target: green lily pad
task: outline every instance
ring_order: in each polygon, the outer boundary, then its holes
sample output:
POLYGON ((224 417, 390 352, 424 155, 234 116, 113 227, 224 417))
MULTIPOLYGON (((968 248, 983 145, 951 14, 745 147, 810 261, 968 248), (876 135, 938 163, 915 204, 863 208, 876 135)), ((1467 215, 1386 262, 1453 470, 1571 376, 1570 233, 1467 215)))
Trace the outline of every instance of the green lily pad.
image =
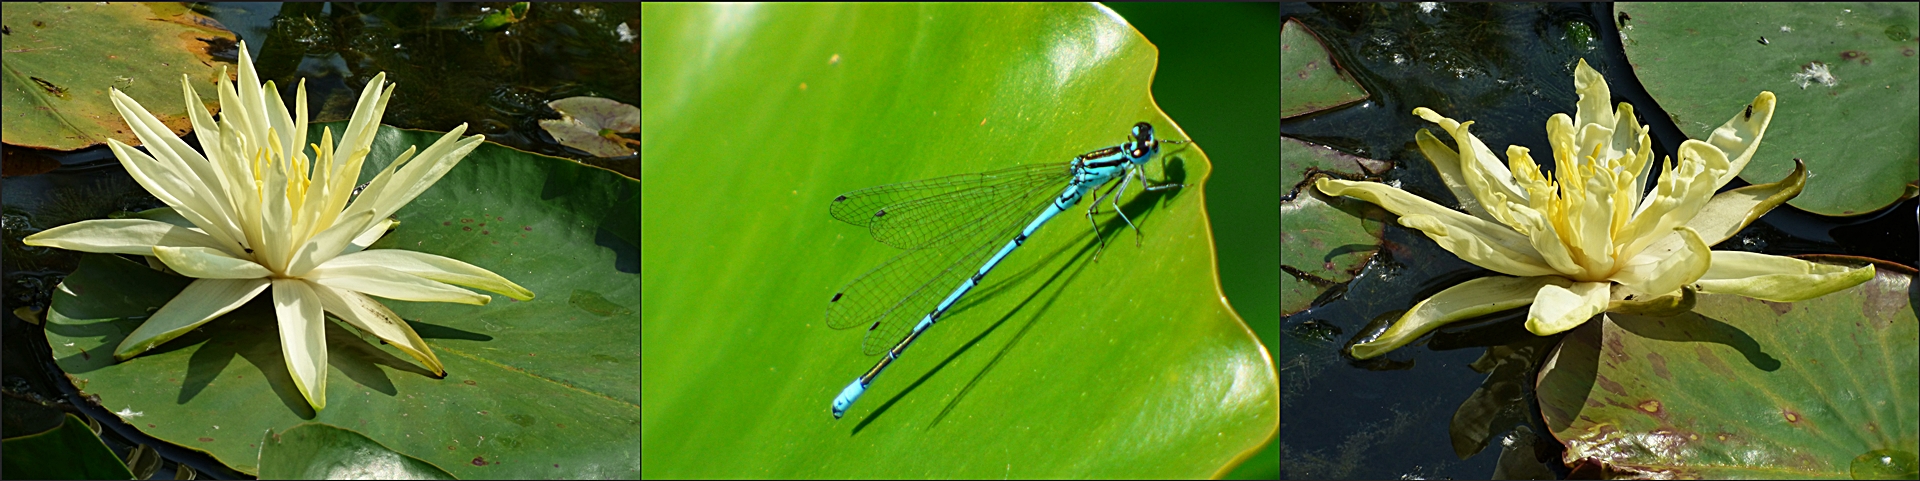
POLYGON ((270 479, 458 479, 445 471, 417 458, 396 452, 357 432, 324 423, 301 423, 279 434, 270 430, 261 441, 260 460, 260 477, 270 479))
MULTIPOLYGON (((402 248, 447 256, 487 268, 535 292, 535 299, 522 302, 499 296, 488 306, 382 300, 411 324, 444 364, 449 375, 439 380, 396 349, 333 321, 326 326, 330 369, 326 409, 316 415, 307 408, 287 374, 270 299, 264 296, 144 355, 115 364, 110 353, 123 338, 190 281, 116 256, 88 254, 56 293, 45 327, 54 358, 76 385, 111 409, 125 407, 145 414, 131 424, 154 437, 207 453, 240 472, 258 474, 259 434, 313 420, 353 429, 381 444, 466 478, 631 477, 639 475, 639 454, 631 449, 639 435, 639 333, 632 323, 639 302, 638 249, 605 227, 622 222, 607 218, 634 201, 637 181, 572 161, 530 154, 487 143, 479 147, 441 180, 396 214, 401 224, 371 248, 402 248)), ((364 182, 410 145, 424 148, 441 134, 382 126, 360 179, 364 182)), ((323 126, 341 132, 344 121, 314 125, 309 138, 316 143, 323 126)))
POLYGON ((1875 212, 1907 197, 1909 185, 1920 181, 1920 96, 1920 3, 1618 3, 1616 9, 1632 19, 1621 31, 1625 50, 1637 77, 1689 138, 1706 139, 1710 132, 1734 116, 1761 91, 1773 91, 1778 97, 1777 109, 1758 151, 1739 177, 1753 184, 1776 182, 1793 170, 1795 157, 1804 160, 1810 173, 1804 192, 1788 202, 1795 207, 1828 216, 1851 216, 1875 212))
POLYGON ((1321 146, 1283 137, 1281 161, 1284 184, 1293 186, 1293 199, 1281 201, 1281 314, 1287 315, 1305 308, 1322 293, 1353 278, 1361 267, 1378 251, 1385 220, 1392 215, 1372 204, 1344 197, 1329 197, 1312 187, 1311 181, 1318 173, 1326 172, 1345 177, 1365 176, 1365 172, 1381 172, 1390 166, 1387 162, 1350 155, 1321 146))
POLYGON ((1610 321, 1587 323, 1567 336, 1539 373, 1538 392, 1543 414, 1554 435, 1567 446, 1566 463, 1594 465, 1631 476, 1715 479, 1913 479, 1920 468, 1914 457, 1920 449, 1920 374, 1920 322, 1915 316, 1911 268, 1877 262, 1877 277, 1864 284, 1815 299, 1793 303, 1775 303, 1728 295, 1700 295, 1693 312, 1667 317, 1609 314, 1610 321))
POLYGON ((1204 194, 1211 167, 1201 137, 1186 145, 1167 145, 1145 170, 1148 179, 1179 181, 1186 186, 1142 195, 1137 181, 1118 202, 1141 233, 1139 240, 1102 200, 1097 237, 1085 214, 1090 198, 1040 229, 931 329, 838 421, 829 412, 835 394, 879 359, 861 354, 864 328, 833 330, 824 322, 829 299, 844 284, 901 252, 828 215, 834 196, 865 187, 1038 163, 1064 165, 1075 156, 1122 142, 1134 122, 1152 122, 1157 139, 1192 139, 1156 107, 1149 93, 1158 59, 1154 47, 1111 12, 1095 4, 647 4, 642 5, 642 208, 643 478, 812 477, 917 478, 932 473, 956 477, 1209 477, 1229 470, 1278 432, 1277 376, 1265 351, 1216 286, 1204 194), (1115 445, 1115 437, 1160 441, 1115 445))
MULTIPOLYGON (((10 4, 0 15, 9 32, 0 38, 4 51, 5 87, 0 95, 0 111, 6 125, 0 140, 12 145, 58 150, 73 150, 105 143, 109 137, 135 146, 140 143, 109 101, 108 88, 118 88, 143 105, 178 135, 191 131, 179 83, 183 73, 202 86, 216 82, 227 60, 217 60, 211 52, 234 49, 235 35, 212 20, 189 11, 181 3, 23 3, 10 4)), ((216 104, 217 96, 211 89, 201 88, 199 109, 216 104)))
POLYGON ((0 460, 4 472, 9 479, 133 479, 133 473, 102 441, 86 422, 73 414, 64 414, 64 423, 46 432, 4 439, 0 446, 7 453, 0 460))
POLYGON ((1369 94, 1349 73, 1339 67, 1322 41, 1307 27, 1296 20, 1289 19, 1281 28, 1281 117, 1288 118, 1331 109, 1366 99, 1369 94))

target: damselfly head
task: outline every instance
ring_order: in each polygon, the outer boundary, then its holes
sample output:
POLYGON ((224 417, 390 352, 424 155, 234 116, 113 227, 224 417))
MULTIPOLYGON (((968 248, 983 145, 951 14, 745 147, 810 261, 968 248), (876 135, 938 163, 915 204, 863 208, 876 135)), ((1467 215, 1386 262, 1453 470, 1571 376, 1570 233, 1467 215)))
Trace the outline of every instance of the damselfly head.
POLYGON ((1139 122, 1132 127, 1131 135, 1134 139, 1143 142, 1152 140, 1153 135, 1153 128, 1151 124, 1147 122, 1139 122))

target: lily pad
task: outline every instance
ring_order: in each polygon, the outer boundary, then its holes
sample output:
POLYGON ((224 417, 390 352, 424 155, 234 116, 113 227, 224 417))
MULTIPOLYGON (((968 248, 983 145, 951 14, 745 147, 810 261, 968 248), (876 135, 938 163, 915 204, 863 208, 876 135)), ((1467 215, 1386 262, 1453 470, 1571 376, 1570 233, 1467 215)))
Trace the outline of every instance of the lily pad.
POLYGON ((642 209, 644 478, 926 477, 1216 476, 1248 457, 1278 431, 1277 377, 1265 349, 1219 294, 1204 203, 1210 167, 1204 143, 1164 116, 1149 94, 1158 62, 1155 47, 1110 11, 1096 4, 644 4, 643 8, 642 209), (1079 154, 1124 142, 1130 125, 1151 121, 1158 139, 1193 139, 1193 144, 1169 145, 1146 168, 1147 179, 1180 181, 1186 186, 1142 195, 1136 182, 1119 201, 1141 238, 1102 201, 1097 234, 1085 215, 1090 198, 1042 227, 933 327, 838 421, 829 412, 834 395, 879 359, 861 354, 864 329, 830 330, 824 316, 835 289, 901 252, 828 215, 832 198, 859 188, 1036 163, 1063 165, 1079 154), (1102 440, 1175 432, 1210 433, 1117 446, 1102 440))
MULTIPOLYGON (((520 302, 497 296, 489 306, 382 301, 409 322, 443 362, 449 375, 439 380, 398 350, 333 321, 326 326, 329 361, 328 407, 317 415, 308 409, 286 373, 272 307, 265 296, 147 354, 115 364, 110 353, 121 340, 189 281, 116 256, 89 254, 56 292, 45 327, 55 360, 83 393, 99 395, 102 404, 146 413, 134 427, 157 438, 205 452, 242 473, 258 474, 259 434, 313 420, 353 429, 381 444, 465 478, 636 477, 640 455, 631 448, 639 437, 639 334, 632 314, 639 311, 638 249, 605 227, 622 221, 607 218, 635 201, 638 181, 572 161, 530 154, 487 143, 478 148, 430 189, 396 213, 400 226, 371 247, 409 249, 456 258, 493 271, 535 292, 534 300, 520 302)), ((368 180, 408 146, 427 146, 441 134, 381 126, 360 181, 368 180)), ((342 132, 344 121, 314 125, 308 139, 317 143, 322 127, 342 132)))
MULTIPOLYGON (((190 11, 180 3, 15 3, 0 13, 9 32, 0 38, 5 54, 0 61, 7 71, 0 106, 6 127, 0 137, 6 144, 57 150, 72 150, 103 144, 109 137, 135 146, 140 143, 109 101, 108 88, 118 88, 139 102, 179 135, 191 131, 179 83, 183 73, 201 86, 217 82, 223 65, 233 62, 235 36, 214 21, 190 11)), ((211 89, 201 88, 199 109, 216 104, 217 96, 211 89)))
POLYGON ((1324 44, 1308 27, 1296 20, 1289 19, 1281 28, 1281 117, 1288 118, 1331 109, 1366 99, 1369 93, 1347 72, 1340 68, 1324 44))
POLYGON ((279 434, 270 430, 260 442, 261 477, 272 479, 457 479, 447 472, 417 458, 396 452, 357 432, 324 423, 301 423, 279 434))
POLYGON ((1387 162, 1348 155, 1325 147, 1282 137, 1281 158, 1283 179, 1294 188, 1281 200, 1281 314, 1287 315, 1305 308, 1322 293, 1353 278, 1361 267, 1378 251, 1385 220, 1390 214, 1372 204, 1343 197, 1328 197, 1311 186, 1312 179, 1322 173, 1344 176, 1364 176, 1366 171, 1381 172, 1390 166, 1387 162))
POLYGON ((67 413, 62 424, 46 432, 4 439, 3 444, 6 455, 0 464, 9 479, 133 479, 133 473, 102 441, 86 422, 73 414, 67 413))
POLYGON ((540 127, 562 144, 579 149, 600 157, 613 157, 633 155, 636 142, 617 137, 621 133, 639 133, 640 110, 636 107, 613 100, 594 97, 570 97, 549 102, 549 106, 563 115, 562 119, 544 119, 539 122, 540 127))
POLYGON ((1762 90, 1776 93, 1778 107, 1757 153, 1739 177, 1753 184, 1775 182, 1793 169, 1795 157, 1804 160, 1810 173, 1803 193, 1788 204, 1825 216, 1851 216, 1875 212, 1903 199, 1920 177, 1920 83, 1920 3, 1665 3, 1619 3, 1615 9, 1632 19, 1621 31, 1625 51, 1640 81, 1689 138, 1704 139, 1762 90))
POLYGON ((1913 307, 1912 269, 1878 262, 1874 280, 1816 299, 1792 303, 1776 303, 1728 295, 1699 295, 1694 311, 1669 317, 1608 314, 1610 321, 1587 323, 1567 336, 1539 373, 1538 392, 1542 412, 1555 437, 1568 446, 1564 461, 1633 476, 1715 479, 1913 479, 1920 471, 1920 410, 1920 324, 1913 307))

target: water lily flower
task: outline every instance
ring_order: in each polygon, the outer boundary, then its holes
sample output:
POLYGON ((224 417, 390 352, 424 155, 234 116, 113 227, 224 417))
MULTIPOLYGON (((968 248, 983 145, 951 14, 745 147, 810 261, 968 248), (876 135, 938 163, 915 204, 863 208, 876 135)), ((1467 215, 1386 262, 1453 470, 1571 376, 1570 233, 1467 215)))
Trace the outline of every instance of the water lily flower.
POLYGON ((1865 282, 1874 276, 1873 266, 1852 269, 1772 255, 1709 249, 1800 192, 1806 179, 1804 163, 1780 181, 1714 193, 1734 178, 1752 158, 1775 110, 1775 95, 1764 91, 1704 140, 1689 139, 1678 147, 1678 161, 1667 158, 1650 193, 1646 185, 1654 164, 1648 128, 1636 123, 1630 103, 1609 111, 1610 92, 1602 76, 1581 60, 1573 75, 1579 98, 1575 115, 1553 114, 1545 125, 1553 151, 1554 176, 1544 175, 1525 147, 1509 146, 1505 165, 1468 128, 1473 122, 1458 122, 1423 107, 1412 112, 1452 135, 1456 150, 1423 129, 1415 135, 1419 146, 1463 205, 1464 213, 1384 184, 1321 178, 1314 184, 1321 192, 1369 201, 1399 215, 1399 224, 1418 230, 1464 260, 1503 275, 1468 280, 1421 301, 1374 339, 1351 347, 1355 358, 1370 358, 1398 348, 1447 323, 1530 305, 1525 327, 1540 336, 1564 332, 1604 312, 1675 313, 1690 310, 1696 293, 1731 294, 1777 302, 1811 299, 1865 282))
POLYGON ((196 279, 116 346, 114 358, 123 362, 239 307, 270 287, 285 360, 298 391, 316 411, 325 408, 327 360, 324 331, 326 313, 388 342, 443 378, 446 371, 429 346, 396 314, 369 296, 420 302, 452 302, 485 306, 492 298, 454 285, 496 292, 518 300, 532 299, 533 293, 492 272, 448 257, 396 249, 365 250, 398 222, 388 217, 428 188, 484 140, 478 135, 462 138, 464 123, 416 155, 410 147, 375 177, 356 198, 353 193, 391 91, 380 73, 365 87, 338 145, 329 127, 310 154, 302 144, 307 138, 307 100, 302 80, 291 116, 272 82, 260 83, 244 42, 240 44, 238 89, 222 73, 218 87, 222 110, 218 123, 198 103, 198 97, 183 75, 183 93, 204 154, 195 151, 135 101, 115 88, 110 93, 113 104, 146 147, 147 154, 111 138, 108 146, 135 180, 177 214, 158 220, 136 218, 92 220, 55 227, 25 238, 24 243, 87 252, 150 255, 174 271, 196 279))

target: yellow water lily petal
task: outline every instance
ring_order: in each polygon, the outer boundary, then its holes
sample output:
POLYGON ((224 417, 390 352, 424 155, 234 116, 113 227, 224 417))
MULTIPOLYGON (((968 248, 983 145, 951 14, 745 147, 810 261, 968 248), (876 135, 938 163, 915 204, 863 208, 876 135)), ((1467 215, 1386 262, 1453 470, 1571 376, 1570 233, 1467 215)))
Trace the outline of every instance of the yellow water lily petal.
MULTIPOLYGON (((382 185, 377 186, 370 184, 362 196, 373 200, 366 208, 374 212, 376 219, 389 216, 435 183, 464 157, 483 142, 484 137, 478 135, 460 138, 460 134, 464 132, 467 124, 461 124, 441 137, 409 162, 394 172, 394 176, 382 185), (365 197, 378 186, 381 190, 373 197, 365 197)), ((361 208, 357 199, 349 211, 361 208)))
POLYGON ((382 237, 399 222, 391 219, 382 219, 375 222, 357 236, 353 238, 343 250, 342 254, 358 252, 364 250, 382 237))
POLYGON ((1452 148, 1447 146, 1425 129, 1415 131, 1416 142, 1421 152, 1435 168, 1444 183, 1454 195, 1464 209, 1471 215, 1486 220, 1495 221, 1475 199, 1473 192, 1466 184, 1461 170, 1458 153, 1452 148))
MULTIPOLYGON (((145 154, 114 139, 108 139, 107 145, 134 180, 181 215, 199 226, 219 226, 219 222, 205 216, 206 208, 195 208, 191 205, 203 202, 194 198, 196 189, 188 186, 173 173, 145 154)), ((241 250, 241 239, 232 236, 223 227, 204 232, 224 244, 231 243, 227 250, 236 251, 241 250)))
POLYGON ((431 349, 401 317, 377 301, 357 292, 333 288, 323 285, 310 285, 325 310, 361 330, 380 338, 412 357, 437 375, 444 376, 446 371, 431 349))
POLYGON ((1779 182, 1745 186, 1716 194, 1686 225, 1699 232, 1708 245, 1715 245, 1731 237, 1769 211, 1798 195, 1805 185, 1806 171, 1803 161, 1795 159, 1795 169, 1785 178, 1779 182))
POLYGON ((1487 214, 1495 219, 1505 219, 1506 202, 1524 202, 1529 195, 1514 183, 1511 172, 1480 139, 1470 133, 1471 122, 1458 122, 1424 107, 1414 109, 1414 114, 1434 123, 1452 135, 1456 144, 1462 181, 1473 194, 1472 198, 1458 199, 1463 202, 1478 202, 1484 207, 1487 214))
POLYGON ((273 299, 284 359, 298 390, 316 412, 324 409, 326 404, 327 352, 324 333, 325 319, 321 301, 305 281, 298 279, 273 279, 273 299))
POLYGON ((1608 306, 1610 285, 1606 282, 1578 282, 1566 287, 1556 284, 1542 286, 1534 298, 1525 324, 1529 331, 1540 336, 1553 335, 1573 328, 1603 311, 1608 306))
POLYGON ((1669 164, 1662 172, 1653 194, 1645 200, 1624 227, 1621 239, 1627 242, 1617 248, 1616 255, 1630 259, 1677 227, 1685 224, 1702 210, 1714 194, 1713 180, 1728 168, 1727 160, 1721 151, 1699 140, 1688 140, 1683 142, 1678 151, 1680 160, 1677 164, 1669 164))
POLYGON ((1399 215, 1401 225, 1421 230, 1443 248, 1476 265, 1505 274, 1521 277, 1557 274, 1534 250, 1530 240, 1508 227, 1449 209, 1412 194, 1383 184, 1323 178, 1316 182, 1316 188, 1329 195, 1346 196, 1371 202, 1399 215))
POLYGON ((1876 273, 1872 264, 1857 268, 1816 263, 1788 257, 1737 251, 1713 251, 1713 264, 1695 284, 1703 294, 1731 294, 1776 302, 1795 302, 1814 298, 1852 287, 1872 279, 1876 273))
POLYGON ((532 292, 488 270, 451 258, 421 252, 393 249, 377 249, 342 255, 326 263, 326 267, 372 266, 384 267, 449 284, 499 293, 517 300, 528 300, 534 297, 532 292))
POLYGON ((1758 147, 1769 124, 1775 108, 1776 99, 1773 93, 1764 90, 1754 100, 1727 122, 1710 133, 1706 142, 1721 151, 1729 160, 1729 169, 1719 174, 1714 185, 1716 190, 1730 181, 1741 173, 1758 147))
POLYGON ((363 212, 343 219, 338 223, 314 236, 298 249, 286 272, 292 276, 301 276, 312 269, 340 255, 351 240, 364 232, 358 226, 366 225, 371 216, 371 212, 363 212))
POLYGON ((364 293, 369 295, 391 299, 420 302, 449 302, 476 305, 485 305, 491 301, 491 297, 475 293, 440 282, 388 268, 376 266, 332 266, 323 264, 309 272, 304 278, 322 285, 364 293))
POLYGON ((158 168, 169 173, 175 184, 168 186, 177 189, 168 193, 183 203, 175 209, 186 208, 212 222, 202 226, 211 226, 227 233, 237 232, 230 206, 226 201, 225 185, 213 180, 218 178, 213 164, 174 134, 170 128, 156 118, 130 97, 115 88, 109 88, 109 95, 112 103, 150 153, 158 168))
POLYGON ((86 252, 151 256, 155 246, 190 247, 204 247, 225 250, 222 244, 206 234, 192 229, 154 220, 130 218, 126 219, 97 219, 62 225, 27 236, 22 242, 30 246, 51 247, 86 252))
POLYGON ((250 279, 200 279, 194 281, 120 342, 114 352, 115 359, 123 361, 188 332, 197 327, 246 303, 268 287, 268 280, 263 278, 250 279))
POLYGON ((1592 124, 1610 127, 1616 124, 1615 112, 1610 109, 1611 96, 1609 87, 1602 74, 1588 65, 1584 58, 1580 58, 1574 70, 1574 84, 1578 99, 1576 107, 1576 115, 1580 124, 1585 125, 1592 124))
POLYGON ((154 246, 151 253, 170 268, 185 276, 203 279, 250 279, 268 277, 273 273, 252 260, 234 257, 218 249, 206 247, 180 247, 154 246))
POLYGON ((1522 277, 1490 276, 1467 281, 1441 291, 1417 304, 1375 339, 1354 345, 1351 349, 1352 356, 1359 359, 1372 358, 1407 345, 1426 333, 1446 324, 1509 309, 1521 307, 1533 302, 1537 291, 1546 286, 1570 284, 1565 279, 1554 276, 1522 277))
POLYGON ((1697 232, 1688 227, 1683 226, 1675 228, 1675 235, 1682 241, 1671 250, 1648 249, 1639 254, 1610 279, 1615 282, 1631 287, 1638 291, 1654 295, 1663 295, 1674 292, 1700 278, 1710 268, 1713 253, 1697 232))

